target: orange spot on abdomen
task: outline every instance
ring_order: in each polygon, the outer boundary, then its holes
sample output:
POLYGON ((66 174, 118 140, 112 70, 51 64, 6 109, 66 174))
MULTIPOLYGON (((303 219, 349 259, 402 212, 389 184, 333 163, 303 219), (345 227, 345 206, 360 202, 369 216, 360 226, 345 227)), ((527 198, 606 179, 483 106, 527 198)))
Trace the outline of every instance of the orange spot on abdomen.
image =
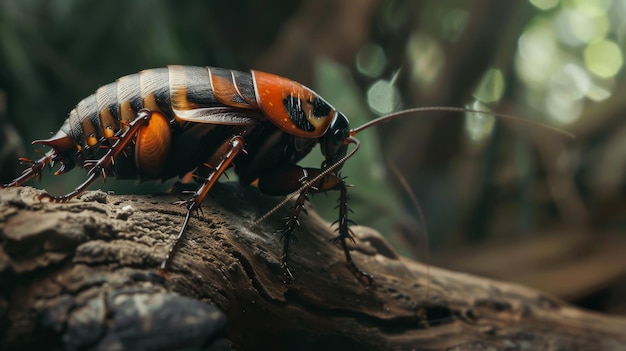
POLYGON ((168 119, 162 114, 158 112, 153 112, 151 117, 147 125, 139 130, 136 137, 135 154, 135 161, 136 165, 142 174, 151 178, 160 178, 164 165, 168 158, 171 144, 171 132, 168 119))

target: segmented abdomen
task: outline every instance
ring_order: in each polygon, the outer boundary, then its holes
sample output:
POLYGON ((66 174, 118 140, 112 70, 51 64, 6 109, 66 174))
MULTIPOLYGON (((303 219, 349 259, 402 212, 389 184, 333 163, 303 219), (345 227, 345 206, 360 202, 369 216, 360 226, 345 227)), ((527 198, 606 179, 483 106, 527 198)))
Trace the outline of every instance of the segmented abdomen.
POLYGON ((220 124, 219 116, 227 114, 223 124, 232 124, 239 115, 259 118, 257 114, 241 113, 233 115, 232 110, 259 110, 251 74, 232 70, 211 67, 169 66, 165 68, 150 69, 122 77, 115 82, 102 86, 93 94, 84 99, 69 113, 68 123, 60 130, 69 136, 78 144, 93 146, 102 138, 110 138, 124 125, 119 121, 128 122, 134 120, 138 111, 143 108, 162 112, 171 119, 179 117, 186 121, 203 122, 202 117, 210 113, 214 118, 206 123, 220 124))

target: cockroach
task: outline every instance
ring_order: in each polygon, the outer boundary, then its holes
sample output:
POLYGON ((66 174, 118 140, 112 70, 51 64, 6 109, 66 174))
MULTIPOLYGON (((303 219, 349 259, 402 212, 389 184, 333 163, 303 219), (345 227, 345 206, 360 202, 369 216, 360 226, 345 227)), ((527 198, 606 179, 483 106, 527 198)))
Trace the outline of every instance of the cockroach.
POLYGON ((192 173, 201 183, 189 199, 181 202, 187 211, 178 235, 160 266, 161 273, 167 271, 193 212, 199 208, 209 191, 225 171, 232 167, 242 186, 256 182, 261 192, 270 195, 286 195, 297 192, 298 196, 282 231, 283 246, 281 268, 285 284, 295 280, 289 268, 289 245, 294 241, 299 217, 309 194, 334 190, 339 192, 338 235, 333 241, 342 248, 348 268, 363 285, 370 286, 375 281, 370 274, 360 269, 352 259, 347 242, 353 239, 350 229, 347 186, 339 171, 346 160, 358 150, 359 142, 355 135, 365 129, 401 116, 425 110, 473 111, 461 108, 421 108, 406 110, 379 118, 351 130, 347 118, 312 90, 292 80, 268 73, 253 70, 248 73, 223 68, 182 66, 177 65, 164 68, 149 69, 119 78, 115 82, 102 86, 94 93, 78 103, 55 135, 32 143, 52 147, 37 161, 24 158, 19 159, 28 166, 20 176, 3 187, 18 187, 31 178, 40 178, 43 169, 58 163, 60 167, 54 174, 66 173, 78 164, 89 170, 87 179, 73 191, 63 196, 54 196, 44 192, 38 198, 56 202, 66 202, 82 193, 101 175, 104 179, 110 174, 120 179, 163 180, 192 173), (325 158, 320 168, 304 168, 297 165, 318 143, 325 158), (354 148, 348 153, 348 144, 355 144, 354 148))

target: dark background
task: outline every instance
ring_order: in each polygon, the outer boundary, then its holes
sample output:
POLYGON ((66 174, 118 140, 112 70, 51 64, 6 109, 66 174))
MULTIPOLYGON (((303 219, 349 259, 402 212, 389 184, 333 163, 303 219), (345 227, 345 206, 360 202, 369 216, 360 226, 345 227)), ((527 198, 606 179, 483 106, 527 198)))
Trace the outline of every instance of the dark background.
MULTIPOLYGON (((490 109, 556 126, 577 135, 574 140, 542 128, 456 113, 420 113, 359 134, 363 147, 342 171, 356 187, 352 189, 354 221, 377 228, 404 254, 445 267, 531 285, 587 307, 614 313, 626 313, 626 130, 623 57, 626 5, 617 1, 453 1, 344 0, 186 1, 0 1, 0 119, 3 133, 0 152, 1 181, 7 182, 20 172, 17 156, 37 157, 29 141, 43 138, 59 128, 72 106, 102 85, 141 69, 178 64, 261 70, 288 77, 311 87, 350 118, 352 127, 383 113, 408 107, 449 106, 490 109), (430 244, 426 244, 426 231, 408 192, 399 184, 402 177, 410 184, 427 221, 430 244)), ((40 186, 57 195, 72 190, 84 177, 84 172, 76 170, 58 178, 46 173, 40 186)), ((111 180, 92 186, 127 194, 161 191, 170 185, 111 180)), ((335 194, 316 196, 316 207, 332 222, 335 194)), ((316 149, 308 163, 317 166, 322 158, 316 149)))

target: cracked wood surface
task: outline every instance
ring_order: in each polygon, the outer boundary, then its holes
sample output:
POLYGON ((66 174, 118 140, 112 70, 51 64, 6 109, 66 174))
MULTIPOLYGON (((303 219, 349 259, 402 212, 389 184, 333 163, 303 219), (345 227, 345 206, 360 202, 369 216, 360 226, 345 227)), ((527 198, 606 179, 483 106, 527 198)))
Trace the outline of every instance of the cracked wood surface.
POLYGON ((291 268, 297 281, 288 286, 282 284, 279 262, 282 247, 278 233, 285 211, 280 211, 256 228, 251 224, 276 202, 260 195, 255 188, 241 189, 232 184, 219 185, 193 219, 166 278, 157 275, 157 268, 172 243, 184 216, 184 208, 172 204, 177 198, 170 196, 123 196, 94 191, 62 205, 33 200, 40 191, 30 188, 0 189, 0 349, 173 349, 178 348, 228 350, 286 349, 473 350, 622 350, 626 348, 626 319, 581 311, 543 293, 528 288, 431 267, 429 284, 425 265, 398 257, 377 232, 364 227, 353 228, 357 238, 352 255, 359 266, 375 276, 376 285, 368 289, 359 284, 345 265, 342 251, 328 241, 336 234, 312 210, 303 220, 298 242, 291 250, 291 268))

